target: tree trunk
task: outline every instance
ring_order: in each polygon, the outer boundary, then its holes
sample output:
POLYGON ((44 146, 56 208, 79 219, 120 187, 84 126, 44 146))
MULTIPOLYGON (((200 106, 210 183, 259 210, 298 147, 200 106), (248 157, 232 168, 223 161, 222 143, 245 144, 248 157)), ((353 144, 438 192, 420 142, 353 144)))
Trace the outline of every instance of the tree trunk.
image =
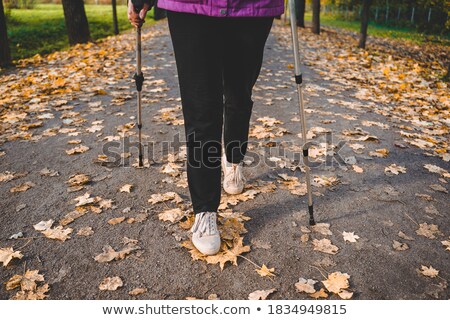
POLYGON ((359 42, 358 47, 364 49, 365 49, 367 37, 367 32, 369 20, 370 11, 370 7, 372 2, 372 0, 363 0, 362 6, 361 17, 361 25, 359 42))
POLYGON ((320 34, 320 0, 312 0, 312 32, 316 34, 320 34))
POLYGON ((78 43, 87 43, 91 40, 88 23, 84 7, 84 3, 83 0, 62 0, 63 7, 64 11, 65 21, 67 31, 70 45, 74 45, 78 43))
POLYGON ((117 15, 117 11, 116 0, 112 0, 112 4, 113 20, 114 34, 117 35, 119 34, 118 22, 117 15))
POLYGON ((9 45, 7 33, 6 20, 4 12, 3 4, 3 0, 0 0, 0 44, 1 42, 0 49, 0 67, 3 67, 11 65, 11 58, 9 45))
POLYGON ((305 5, 306 1, 304 0, 295 0, 296 14, 296 19, 298 28, 299 27, 305 28, 304 20, 305 10, 305 5))

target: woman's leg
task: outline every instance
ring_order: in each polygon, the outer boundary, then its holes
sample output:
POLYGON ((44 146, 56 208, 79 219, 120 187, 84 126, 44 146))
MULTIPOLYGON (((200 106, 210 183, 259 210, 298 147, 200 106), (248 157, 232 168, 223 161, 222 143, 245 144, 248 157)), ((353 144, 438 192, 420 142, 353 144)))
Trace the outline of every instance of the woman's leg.
POLYGON ((224 74, 225 113, 224 136, 225 150, 228 162, 234 163, 238 163, 243 160, 246 152, 249 129, 249 124, 253 103, 251 97, 252 93, 252 89, 259 75, 263 58, 264 47, 273 22, 273 17, 265 17, 263 18, 244 18, 228 19, 224 25, 225 29, 224 74))
POLYGON ((223 91, 222 64, 223 42, 217 18, 186 13, 168 11, 167 14, 169 27, 176 60, 187 144, 187 176, 194 212, 216 211, 220 202, 221 188, 221 173, 220 168, 221 142, 223 119, 223 91))

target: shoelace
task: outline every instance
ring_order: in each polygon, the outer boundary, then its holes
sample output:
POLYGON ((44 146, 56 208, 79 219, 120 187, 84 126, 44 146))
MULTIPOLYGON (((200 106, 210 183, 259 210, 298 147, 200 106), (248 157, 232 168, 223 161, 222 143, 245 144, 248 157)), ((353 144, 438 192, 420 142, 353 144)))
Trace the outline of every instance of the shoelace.
POLYGON ((205 234, 210 235, 217 233, 217 230, 215 220, 216 216, 215 212, 202 212, 197 214, 199 215, 192 228, 192 232, 200 232, 201 235, 205 234))
POLYGON ((236 185, 237 185, 241 182, 245 182, 245 179, 242 173, 242 165, 240 164, 238 165, 232 165, 232 167, 231 169, 233 170, 232 175, 232 179, 228 181, 230 182, 228 183, 232 182, 236 185))

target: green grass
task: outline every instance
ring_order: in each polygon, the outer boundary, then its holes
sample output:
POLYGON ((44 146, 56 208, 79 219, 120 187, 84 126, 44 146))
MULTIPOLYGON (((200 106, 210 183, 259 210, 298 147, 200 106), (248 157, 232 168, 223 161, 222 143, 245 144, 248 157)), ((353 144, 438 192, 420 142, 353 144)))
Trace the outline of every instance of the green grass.
MULTIPOLYGON (((64 16, 62 5, 48 4, 41 4, 32 9, 12 9, 7 24, 9 40, 10 40, 11 53, 14 60, 29 57, 38 53, 43 54, 49 53, 67 48, 69 45, 65 27, 64 16)), ((113 34, 112 13, 112 7, 109 5, 85 5, 86 12, 89 24, 91 36, 94 40, 106 37, 113 34)), ((123 31, 132 27, 127 19, 126 12, 126 6, 117 6, 118 16, 119 30, 123 31)), ((147 18, 147 23, 152 20, 147 18)))
MULTIPOLYGON (((414 28, 379 25, 372 22, 369 22, 368 33, 371 36, 409 40, 420 44, 423 43, 432 41, 448 45, 450 44, 450 36, 444 37, 427 35, 422 33, 417 32, 414 28)), ((327 14, 325 15, 321 15, 320 19, 323 26, 335 27, 357 32, 360 32, 360 22, 358 21, 341 20, 339 17, 327 14)), ((311 12, 307 12, 305 15, 305 21, 311 21, 312 19, 311 12)))

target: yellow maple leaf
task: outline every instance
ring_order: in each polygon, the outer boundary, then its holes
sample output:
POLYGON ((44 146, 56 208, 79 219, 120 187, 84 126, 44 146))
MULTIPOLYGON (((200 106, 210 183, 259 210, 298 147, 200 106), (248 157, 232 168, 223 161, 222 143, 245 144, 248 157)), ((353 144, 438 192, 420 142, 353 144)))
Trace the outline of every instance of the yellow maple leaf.
POLYGON ((261 277, 272 276, 274 277, 276 275, 272 273, 275 271, 275 268, 271 268, 269 269, 264 263, 260 269, 255 269, 255 270, 261 277))

